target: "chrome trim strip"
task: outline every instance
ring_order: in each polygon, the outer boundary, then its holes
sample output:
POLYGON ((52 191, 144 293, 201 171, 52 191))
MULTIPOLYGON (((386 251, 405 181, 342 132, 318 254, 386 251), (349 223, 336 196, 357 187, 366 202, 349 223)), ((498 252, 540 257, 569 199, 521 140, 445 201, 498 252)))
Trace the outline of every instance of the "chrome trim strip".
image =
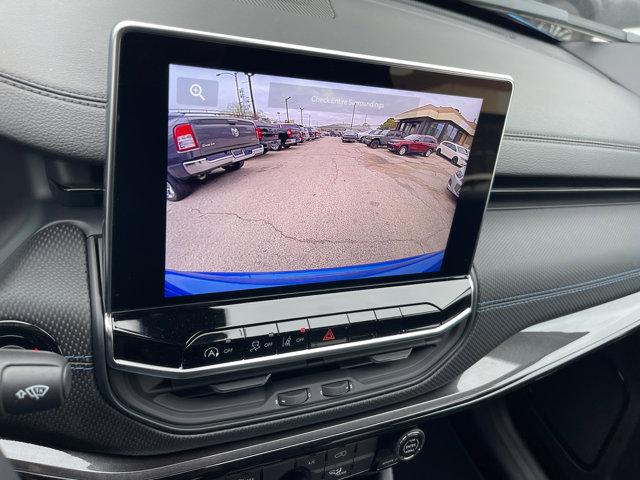
POLYGON ((550 187, 544 187, 540 188, 532 187, 525 187, 521 188, 513 187, 506 188, 498 187, 491 190, 491 194, 568 194, 591 193, 636 193, 640 192, 640 187, 560 187, 556 188, 550 187))
POLYGON ((194 160, 183 162, 183 166, 190 175, 195 175, 228 165, 236 162, 243 161, 264 153, 264 148, 261 144, 260 147, 252 148, 250 153, 242 154, 244 155, 234 156, 233 154, 211 160, 205 157, 194 160))
MULTIPOLYGON (((208 453, 202 450, 202 456, 194 458, 191 452, 153 457, 128 457, 65 451, 33 444, 8 440, 0 440, 0 447, 19 472, 42 478, 70 478, 86 480, 109 479, 127 480, 158 479, 190 473, 209 474, 213 467, 223 467, 241 461, 250 467, 252 459, 268 454, 275 454, 296 447, 312 447, 324 442, 339 442, 349 436, 372 434, 375 428, 410 426, 433 415, 457 410, 505 393, 535 379, 640 327, 640 292, 587 309, 540 323, 524 330, 502 344, 445 387, 430 393, 412 405, 390 409, 353 419, 338 421, 328 426, 315 426, 304 432, 284 435, 261 443, 255 442, 231 449, 222 446, 212 447, 208 453), (505 371, 496 360, 506 356, 497 352, 511 345, 507 353, 521 352, 523 343, 516 338, 522 334, 529 335, 536 332, 560 336, 568 333, 581 334, 577 338, 549 351, 543 351, 540 358, 530 363, 513 364, 510 370, 505 371), (472 376, 476 381, 472 383, 463 382, 465 376, 472 376)), ((534 351, 541 343, 531 338, 530 345, 534 351)))
MULTIPOLYGON (((105 324, 107 349, 110 366, 117 369, 136 373, 180 379, 188 379, 215 373, 235 372, 257 367, 261 367, 314 358, 351 352, 367 348, 397 345, 399 348, 402 342, 432 337, 442 335, 462 322, 471 314, 471 308, 468 307, 450 319, 436 327, 370 339, 302 350, 249 359, 233 361, 216 365, 205 366, 186 369, 159 366, 118 359, 114 356, 113 333, 113 320, 110 314, 105 314, 104 320, 105 324)), ((470 296, 471 291, 467 291, 470 296)))

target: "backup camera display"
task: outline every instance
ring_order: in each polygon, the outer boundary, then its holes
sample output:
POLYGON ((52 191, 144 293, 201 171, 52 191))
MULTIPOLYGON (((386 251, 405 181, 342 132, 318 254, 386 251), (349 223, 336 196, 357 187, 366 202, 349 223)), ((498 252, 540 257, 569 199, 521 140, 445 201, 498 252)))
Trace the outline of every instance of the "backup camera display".
POLYGON ((165 297, 169 297, 438 272, 441 267, 482 104, 482 99, 240 72, 169 65, 165 282, 165 297))

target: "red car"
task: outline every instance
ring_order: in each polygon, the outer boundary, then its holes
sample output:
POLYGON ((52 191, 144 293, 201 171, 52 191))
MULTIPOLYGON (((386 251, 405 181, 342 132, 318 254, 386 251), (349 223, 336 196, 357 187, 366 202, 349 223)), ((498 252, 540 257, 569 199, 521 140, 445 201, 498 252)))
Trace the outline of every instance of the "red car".
POLYGON ((388 149, 400 155, 404 155, 408 153, 418 153, 426 155, 424 156, 429 156, 434 152, 437 147, 438 142, 434 137, 427 135, 412 134, 402 139, 390 140, 387 144, 388 149))

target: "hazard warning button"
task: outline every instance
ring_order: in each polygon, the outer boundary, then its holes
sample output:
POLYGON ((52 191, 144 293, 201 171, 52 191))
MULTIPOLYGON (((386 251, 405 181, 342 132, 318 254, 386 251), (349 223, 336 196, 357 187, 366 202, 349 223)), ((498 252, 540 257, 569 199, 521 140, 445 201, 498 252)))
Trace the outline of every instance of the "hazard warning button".
POLYGON ((348 334, 348 328, 349 322, 346 314, 333 315, 318 317, 313 317, 308 319, 311 329, 310 335, 311 347, 318 347, 347 342, 348 334))

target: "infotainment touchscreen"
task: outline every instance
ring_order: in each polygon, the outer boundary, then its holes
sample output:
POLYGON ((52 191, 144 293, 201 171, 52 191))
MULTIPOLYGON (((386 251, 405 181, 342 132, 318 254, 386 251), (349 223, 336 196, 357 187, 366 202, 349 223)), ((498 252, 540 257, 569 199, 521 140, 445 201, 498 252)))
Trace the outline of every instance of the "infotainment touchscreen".
POLYGON ((512 80, 508 76, 275 42, 128 22, 118 25, 112 42, 104 259, 105 308, 109 312, 140 312, 148 309, 214 306, 298 297, 301 304, 323 294, 362 291, 369 300, 397 287, 468 278, 490 190, 512 89, 512 80))
POLYGON ((470 159, 483 100, 478 98, 264 74, 256 70, 239 71, 171 64, 168 70, 167 188, 165 254, 165 297, 440 272, 461 186, 470 159))

